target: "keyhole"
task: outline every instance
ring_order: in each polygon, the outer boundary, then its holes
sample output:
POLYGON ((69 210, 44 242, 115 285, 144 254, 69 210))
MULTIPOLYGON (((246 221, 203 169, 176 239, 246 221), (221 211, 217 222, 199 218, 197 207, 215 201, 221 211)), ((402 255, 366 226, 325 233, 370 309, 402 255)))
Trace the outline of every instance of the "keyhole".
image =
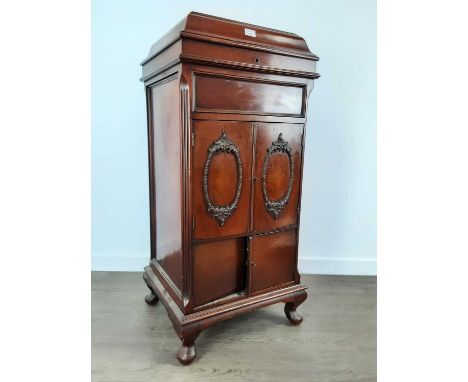
POLYGON ((255 58, 255 62, 258 63, 259 61, 259 59, 257 58, 255 58))

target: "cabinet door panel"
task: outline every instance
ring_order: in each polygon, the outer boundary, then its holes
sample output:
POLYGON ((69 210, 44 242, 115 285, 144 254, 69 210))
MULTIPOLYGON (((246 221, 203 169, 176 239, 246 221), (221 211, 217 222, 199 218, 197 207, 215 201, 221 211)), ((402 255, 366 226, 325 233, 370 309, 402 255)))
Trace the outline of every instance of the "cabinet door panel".
POLYGON ((296 254, 297 240, 296 229, 282 232, 252 236, 250 244, 250 293, 290 283, 295 281, 296 263, 296 254))
POLYGON ((193 250, 194 262, 194 288, 195 292, 194 305, 199 306, 208 302, 236 293, 242 292, 245 287, 244 277, 245 263, 245 238, 236 238, 195 245, 193 250))
POLYGON ((302 145, 303 125, 297 124, 258 123, 256 128, 255 151, 255 170, 254 207, 253 228, 255 232, 269 231, 276 228, 297 224, 298 214, 301 163, 302 155, 302 145))
POLYGON ((252 150, 252 142, 253 128, 251 123, 245 122, 207 121, 195 121, 195 127, 194 168, 193 185, 195 226, 194 235, 196 239, 243 234, 248 232, 250 217, 250 202, 252 150))

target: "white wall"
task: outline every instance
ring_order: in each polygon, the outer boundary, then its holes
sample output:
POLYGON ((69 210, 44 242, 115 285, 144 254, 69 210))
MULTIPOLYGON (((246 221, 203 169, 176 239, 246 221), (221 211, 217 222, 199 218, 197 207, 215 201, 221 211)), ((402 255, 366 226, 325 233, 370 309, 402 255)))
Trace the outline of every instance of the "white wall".
POLYGON ((300 271, 307 273, 342 274, 376 274, 376 0, 316 0, 294 1, 257 1, 138 1, 93 0, 92 9, 92 269, 97 270, 142 270, 149 257, 148 178, 147 172, 145 103, 143 86, 138 80, 141 74, 140 62, 146 55, 152 43, 192 10, 296 33, 304 37, 311 50, 319 56, 318 71, 322 76, 316 83, 310 99, 305 159, 300 244, 300 271))

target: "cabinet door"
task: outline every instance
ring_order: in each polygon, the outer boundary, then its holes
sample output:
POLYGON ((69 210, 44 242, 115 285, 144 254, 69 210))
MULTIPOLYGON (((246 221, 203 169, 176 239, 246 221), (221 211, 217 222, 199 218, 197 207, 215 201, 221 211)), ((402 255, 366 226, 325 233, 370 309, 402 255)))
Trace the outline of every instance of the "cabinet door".
POLYGON ((195 245, 193 251, 193 264, 194 305, 199 306, 234 293, 239 293, 245 290, 245 238, 232 238, 223 240, 206 242, 195 245))
POLYGON ((254 193, 253 230, 256 232, 269 231, 276 228, 297 224, 298 217, 299 194, 301 178, 303 124, 261 123, 256 123, 255 148, 254 193))
POLYGON ((250 294, 262 290, 294 283, 297 265, 296 260, 297 237, 295 229, 269 234, 256 235, 249 238, 250 242, 250 294))
POLYGON ((244 234, 249 231, 252 152, 253 125, 248 122, 216 121, 195 121, 194 128, 194 169, 193 180, 195 239, 201 239, 244 234))

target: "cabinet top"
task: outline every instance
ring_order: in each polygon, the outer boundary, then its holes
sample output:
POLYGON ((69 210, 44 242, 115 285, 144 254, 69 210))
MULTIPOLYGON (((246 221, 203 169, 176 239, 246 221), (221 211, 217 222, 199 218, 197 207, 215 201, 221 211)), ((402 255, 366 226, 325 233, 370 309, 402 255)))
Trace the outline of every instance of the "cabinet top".
POLYGON ((226 45, 242 46, 248 48, 260 48, 263 50, 295 56, 315 61, 319 58, 310 51, 304 39, 295 34, 213 16, 195 12, 191 12, 180 22, 176 25, 157 41, 153 44, 147 57, 141 64, 142 66, 181 38, 186 38, 225 44, 226 45))

